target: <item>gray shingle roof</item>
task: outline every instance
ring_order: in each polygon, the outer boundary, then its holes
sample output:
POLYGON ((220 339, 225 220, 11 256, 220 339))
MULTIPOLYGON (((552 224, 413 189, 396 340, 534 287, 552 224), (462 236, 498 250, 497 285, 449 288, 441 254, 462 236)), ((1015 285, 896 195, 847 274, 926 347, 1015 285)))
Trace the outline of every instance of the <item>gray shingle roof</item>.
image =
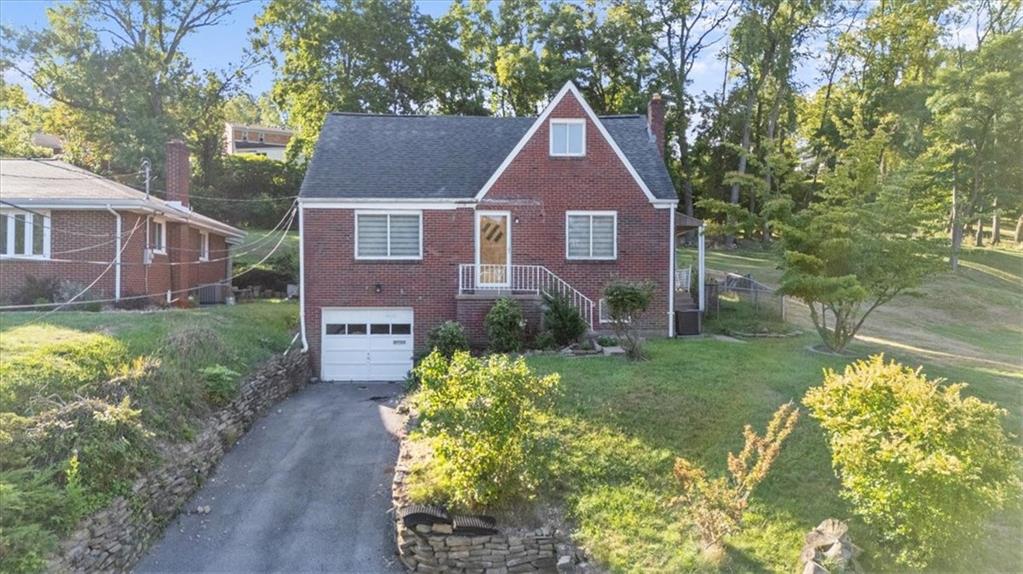
MULTIPOLYGON (((328 115, 301 188, 303 198, 374 199, 472 199, 534 123, 536 118, 506 118, 463 116, 397 116, 362 114, 335 113, 328 115)), ((644 116, 611 116, 600 120, 657 199, 673 199, 677 197, 666 169, 654 143, 649 139, 644 116)))

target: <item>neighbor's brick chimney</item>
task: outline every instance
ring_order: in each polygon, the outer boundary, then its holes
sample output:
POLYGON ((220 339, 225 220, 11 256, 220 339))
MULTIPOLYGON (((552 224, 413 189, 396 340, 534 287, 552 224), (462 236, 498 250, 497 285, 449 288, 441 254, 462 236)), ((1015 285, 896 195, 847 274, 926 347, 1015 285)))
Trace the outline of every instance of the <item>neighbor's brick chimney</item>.
POLYGON ((660 94, 653 94, 648 104, 647 117, 648 129, 651 136, 655 138, 660 153, 663 157, 665 153, 665 103, 660 94))
POLYGON ((186 209, 189 205, 190 172, 191 173, 188 148, 184 141, 177 139, 166 142, 165 172, 166 178, 166 201, 179 201, 186 209))

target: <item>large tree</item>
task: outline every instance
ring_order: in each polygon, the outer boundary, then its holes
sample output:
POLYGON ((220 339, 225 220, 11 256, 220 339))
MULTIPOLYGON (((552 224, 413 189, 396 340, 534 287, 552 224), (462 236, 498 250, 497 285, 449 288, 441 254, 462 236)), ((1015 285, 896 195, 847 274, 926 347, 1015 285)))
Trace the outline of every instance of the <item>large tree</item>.
POLYGON ((3 69, 17 72, 54 103, 52 125, 64 139, 67 157, 94 170, 133 171, 142 158, 150 158, 159 169, 166 139, 186 135, 205 163, 218 151, 209 142, 223 130, 210 116, 216 114, 224 96, 238 85, 251 61, 247 59, 228 71, 197 73, 181 46, 197 31, 220 24, 242 0, 78 0, 54 5, 48 9, 48 27, 41 30, 4 30, 3 69))

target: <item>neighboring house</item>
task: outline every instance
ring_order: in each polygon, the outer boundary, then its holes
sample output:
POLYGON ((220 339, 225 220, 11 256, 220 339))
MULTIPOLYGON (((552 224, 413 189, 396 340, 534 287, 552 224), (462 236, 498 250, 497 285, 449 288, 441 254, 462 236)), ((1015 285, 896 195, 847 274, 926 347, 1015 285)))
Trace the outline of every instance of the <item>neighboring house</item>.
POLYGON ((255 126, 227 123, 225 127, 225 153, 232 155, 260 155, 276 160, 284 160, 286 148, 294 132, 286 129, 261 126, 255 126))
POLYGON ((338 113, 328 115, 300 192, 302 330, 313 362, 324 380, 393 380, 403 378, 411 366, 413 353, 426 351, 426 333, 446 320, 459 320, 475 343, 485 342, 484 317, 499 296, 512 296, 521 302, 527 318, 527 329, 535 332, 541 321, 541 292, 566 295, 595 332, 609 329, 602 289, 613 278, 651 281, 656 288, 652 306, 636 327, 656 336, 673 336, 677 196, 664 163, 664 101, 655 95, 646 115, 597 117, 574 85, 567 84, 537 118, 369 115, 338 113))
POLYGON ((84 287, 96 281, 86 299, 118 299, 150 294, 154 300, 184 299, 192 295, 204 302, 222 301, 231 272, 229 245, 240 241, 244 232, 189 209, 189 159, 186 145, 178 140, 167 143, 166 202, 59 160, 23 159, 0 159, 0 301, 8 302, 20 292, 28 277, 62 279, 84 287))

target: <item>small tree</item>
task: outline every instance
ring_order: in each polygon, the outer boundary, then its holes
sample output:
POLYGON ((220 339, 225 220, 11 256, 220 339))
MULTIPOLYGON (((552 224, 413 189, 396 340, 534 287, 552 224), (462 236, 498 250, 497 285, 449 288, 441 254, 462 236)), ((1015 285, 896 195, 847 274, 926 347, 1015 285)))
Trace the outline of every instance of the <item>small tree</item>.
POLYGON ((635 327, 635 321, 649 306, 653 295, 654 284, 650 282, 635 282, 620 280, 616 280, 607 285, 604 290, 604 294, 612 326, 627 355, 631 359, 636 360, 644 358, 641 342, 635 327))
POLYGON ((847 366, 842 374, 826 370, 823 385, 809 390, 803 401, 826 432, 834 464, 843 485, 842 495, 894 550, 896 559, 905 566, 923 568, 939 553, 951 551, 960 543, 977 539, 989 514, 1019 494, 1018 449, 1010 443, 999 423, 1006 411, 973 397, 961 397, 962 384, 944 385, 893 361, 886 364, 881 354, 847 366))
POLYGON ((736 532, 741 528, 743 515, 748 505, 748 500, 754 489, 766 476, 779 453, 781 445, 792 431, 798 419, 799 412, 793 402, 781 406, 774 414, 764 436, 758 436, 749 424, 745 426, 743 434, 746 443, 738 455, 728 453, 728 477, 708 478, 703 469, 684 458, 677 458, 674 467, 674 474, 681 487, 682 493, 674 502, 687 505, 686 511, 698 533, 704 550, 709 551, 719 546, 725 537, 736 532))
POLYGON ((826 180, 821 200, 801 212, 781 228, 784 253, 781 292, 800 300, 809 307, 811 318, 825 345, 833 351, 841 352, 858 332, 872 311, 920 284, 925 276, 938 268, 931 241, 925 238, 923 223, 926 216, 914 202, 908 182, 909 173, 883 174, 880 160, 888 138, 882 128, 871 136, 857 133, 832 176, 826 180))

